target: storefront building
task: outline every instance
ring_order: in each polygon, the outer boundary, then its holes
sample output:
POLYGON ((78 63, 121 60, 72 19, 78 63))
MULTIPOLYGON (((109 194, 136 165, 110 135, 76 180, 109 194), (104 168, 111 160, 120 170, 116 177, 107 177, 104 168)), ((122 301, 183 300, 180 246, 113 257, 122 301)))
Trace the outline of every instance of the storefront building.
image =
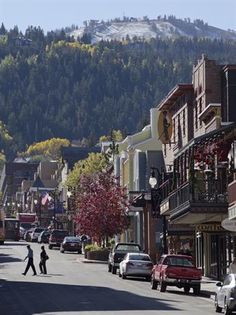
POLYGON ((228 155, 233 146, 235 138, 235 123, 228 119, 233 117, 232 107, 236 99, 232 90, 235 70, 234 66, 221 66, 203 56, 193 70, 193 79, 192 84, 181 84, 176 86, 159 105, 158 109, 168 118, 171 131, 167 140, 163 145, 163 150, 166 168, 170 170, 166 180, 162 185, 162 195, 161 214, 168 216, 169 226, 187 226, 192 229, 192 239, 184 235, 184 230, 175 249, 188 247, 195 259, 198 267, 202 268, 204 275, 219 279, 227 272, 227 266, 232 258, 233 237, 231 233, 222 227, 221 223, 228 217, 228 184, 235 166, 230 163, 228 155))

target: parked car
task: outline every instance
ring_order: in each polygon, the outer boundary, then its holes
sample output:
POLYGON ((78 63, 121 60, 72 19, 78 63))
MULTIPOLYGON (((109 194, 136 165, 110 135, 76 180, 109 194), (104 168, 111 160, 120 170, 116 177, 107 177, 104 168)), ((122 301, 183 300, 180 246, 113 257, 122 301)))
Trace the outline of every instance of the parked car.
POLYGON ((232 314, 232 311, 236 311, 236 274, 229 274, 227 275, 226 275, 223 281, 224 282, 217 282, 216 284, 218 288, 215 297, 215 311, 220 313, 224 308, 224 314, 228 315, 232 314))
POLYGON ((129 252, 142 252, 141 246, 139 244, 131 242, 130 243, 126 243, 120 242, 121 243, 117 243, 112 249, 109 254, 108 263, 108 272, 113 272, 111 273, 116 274, 116 272, 119 267, 120 262, 122 261, 125 255, 129 252))
POLYGON ((36 242, 38 241, 38 237, 42 231, 46 230, 45 229, 41 227, 38 227, 34 228, 30 234, 30 241, 32 242, 36 242))
POLYGON ((66 236, 60 246, 60 252, 63 253, 66 251, 77 252, 80 254, 81 252, 82 254, 82 245, 79 237, 67 236, 67 238, 66 236))
POLYGON ((32 228, 28 230, 24 233, 24 235, 23 239, 28 242, 31 241, 31 233, 33 232, 34 228, 32 228))
POLYGON ((200 293, 202 273, 199 269, 195 267, 193 260, 191 256, 183 255, 163 255, 160 260, 158 264, 153 267, 151 278, 151 285, 152 289, 157 289, 157 286, 160 285, 160 291, 165 293, 167 286, 175 286, 179 288, 184 288, 184 292, 187 293, 191 290, 189 289, 192 288, 194 294, 199 295, 200 293))
POLYGON ((47 230, 45 230, 41 232, 38 237, 38 243, 48 243, 49 241, 49 237, 51 233, 47 230))
POLYGON ((23 240, 25 232, 30 229, 36 227, 34 226, 30 223, 20 223, 20 238, 22 238, 23 240))
POLYGON ((49 237, 49 249, 52 249, 54 247, 60 247, 61 244, 66 236, 68 236, 68 232, 64 230, 56 229, 55 229, 51 231, 51 233, 49 237))
POLYGON ((153 264, 149 255, 144 253, 127 253, 122 261, 120 262, 119 267, 119 276, 123 278, 125 280, 127 276, 146 277, 147 280, 150 280, 153 266, 153 264))
POLYGON ((23 227, 20 226, 20 238, 23 239, 24 237, 24 235, 26 231, 23 227))

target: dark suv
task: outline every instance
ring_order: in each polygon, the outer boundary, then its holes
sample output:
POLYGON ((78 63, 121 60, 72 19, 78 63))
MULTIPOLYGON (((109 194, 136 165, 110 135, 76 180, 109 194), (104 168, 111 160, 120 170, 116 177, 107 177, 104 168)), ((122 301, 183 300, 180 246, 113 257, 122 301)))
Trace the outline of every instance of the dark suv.
POLYGON ((64 230, 54 229, 54 231, 53 229, 49 238, 49 249, 52 249, 54 247, 60 247, 61 243, 62 243, 64 238, 67 236, 68 236, 68 232, 64 230))

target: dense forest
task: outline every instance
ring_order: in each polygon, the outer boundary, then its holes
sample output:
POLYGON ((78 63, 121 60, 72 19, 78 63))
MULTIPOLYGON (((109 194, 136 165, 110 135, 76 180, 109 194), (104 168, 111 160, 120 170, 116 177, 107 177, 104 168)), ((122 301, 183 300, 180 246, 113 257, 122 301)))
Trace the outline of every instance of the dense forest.
MULTIPOLYGON (((220 63, 236 63, 236 42, 211 40, 195 38, 191 39, 182 38, 174 40, 165 40, 155 39, 148 41, 138 39, 134 40, 103 42, 93 45, 85 44, 84 40, 77 41, 67 36, 64 31, 44 33, 42 29, 30 26, 23 35, 16 27, 8 31, 3 24, 0 28, 0 120, 13 140, 10 145, 13 152, 25 150, 32 143, 55 137, 66 138, 70 140, 87 138, 90 144, 96 143, 101 135, 109 134, 112 129, 120 129, 124 135, 140 130, 149 120, 149 109, 157 105, 160 100, 178 83, 191 82, 192 66, 203 53, 220 63)), ((4 149, 4 142, 0 141, 1 146, 0 151, 4 149)))

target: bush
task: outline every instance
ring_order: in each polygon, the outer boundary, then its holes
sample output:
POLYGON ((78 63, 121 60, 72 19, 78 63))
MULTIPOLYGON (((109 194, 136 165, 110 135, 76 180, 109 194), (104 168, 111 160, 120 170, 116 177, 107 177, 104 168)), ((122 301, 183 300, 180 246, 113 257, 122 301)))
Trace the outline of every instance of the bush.
POLYGON ((85 251, 89 252, 92 251, 99 251, 103 249, 104 248, 102 248, 97 245, 93 244, 89 244, 85 246, 85 251))
POLYGON ((109 251, 109 249, 107 248, 100 248, 97 250, 92 250, 87 252, 87 254, 86 258, 89 260, 107 261, 108 261, 109 251))

